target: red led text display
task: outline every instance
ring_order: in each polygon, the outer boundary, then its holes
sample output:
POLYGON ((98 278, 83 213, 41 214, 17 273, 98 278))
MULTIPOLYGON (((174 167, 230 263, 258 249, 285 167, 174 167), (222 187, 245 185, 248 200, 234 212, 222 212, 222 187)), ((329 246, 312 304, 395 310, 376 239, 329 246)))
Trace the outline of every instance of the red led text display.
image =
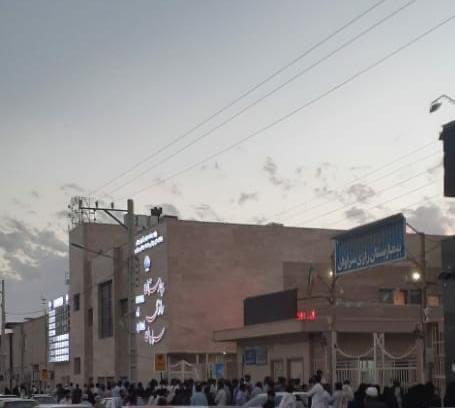
POLYGON ((312 321, 316 320, 317 315, 315 310, 314 309, 312 310, 302 311, 298 311, 296 315, 296 319, 300 321, 312 321))

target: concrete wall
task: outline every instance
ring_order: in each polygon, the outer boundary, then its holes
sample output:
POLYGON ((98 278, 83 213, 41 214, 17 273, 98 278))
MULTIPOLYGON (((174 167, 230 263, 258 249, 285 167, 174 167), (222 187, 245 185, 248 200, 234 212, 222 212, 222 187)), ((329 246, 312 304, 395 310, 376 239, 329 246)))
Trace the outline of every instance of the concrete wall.
POLYGON ((213 331, 226 328, 243 326, 243 301, 246 297, 283 290, 283 262, 314 262, 320 259, 329 259, 331 246, 329 231, 308 229, 286 228, 279 226, 264 226, 182 221, 169 219, 167 223, 169 238, 169 318, 172 322, 169 338, 169 349, 173 351, 212 352, 235 351, 235 344, 215 343, 212 338, 213 331), (311 248, 305 249, 311 244, 311 248))
POLYGON ((21 323, 10 325, 11 329, 9 334, 7 334, 6 354, 5 358, 7 369, 3 386, 14 386, 23 383, 30 387, 33 383, 39 386, 41 379, 41 370, 48 368, 47 359, 47 346, 45 341, 47 329, 46 320, 45 316, 27 320, 21 323))
MULTIPOLYGON (((93 288, 92 274, 94 270, 89 262, 100 257, 91 251, 108 251, 115 247, 124 245, 127 239, 126 232, 121 226, 108 224, 81 224, 69 233, 70 249, 69 253, 70 265, 70 287, 69 292, 71 308, 70 313, 70 343, 71 377, 73 382, 81 385, 89 381, 92 376, 93 368, 93 339, 92 330, 88 326, 88 309, 94 308, 92 292, 93 288), (81 358, 81 374, 74 374, 74 358, 81 358), (73 302, 75 294, 80 294, 80 310, 75 312, 73 302), (70 245, 76 243, 83 246, 90 251, 85 251, 70 245)), ((94 321, 98 316, 94 315, 94 321)))
MULTIPOLYGON (((283 376, 289 377, 291 373, 291 361, 295 362, 300 361, 302 365, 301 367, 302 373, 300 377, 301 380, 307 379, 312 373, 310 354, 309 334, 302 334, 290 336, 284 336, 265 338, 240 342, 238 351, 239 359, 239 365, 240 369, 238 375, 251 374, 253 382, 263 381, 266 376, 273 376, 273 367, 276 362, 281 362, 283 369, 283 376), (267 356, 267 365, 244 365, 242 369, 241 357, 246 348, 256 346, 266 347, 268 351, 267 356)), ((276 377, 280 376, 277 373, 276 377)))

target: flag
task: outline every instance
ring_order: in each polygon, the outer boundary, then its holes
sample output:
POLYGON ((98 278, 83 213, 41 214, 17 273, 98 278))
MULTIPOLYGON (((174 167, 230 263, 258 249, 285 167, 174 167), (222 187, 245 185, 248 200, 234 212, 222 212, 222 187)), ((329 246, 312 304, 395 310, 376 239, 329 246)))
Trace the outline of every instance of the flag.
POLYGON ((312 291, 313 287, 315 270, 313 265, 311 264, 310 264, 308 272, 307 292, 307 297, 311 296, 312 291))

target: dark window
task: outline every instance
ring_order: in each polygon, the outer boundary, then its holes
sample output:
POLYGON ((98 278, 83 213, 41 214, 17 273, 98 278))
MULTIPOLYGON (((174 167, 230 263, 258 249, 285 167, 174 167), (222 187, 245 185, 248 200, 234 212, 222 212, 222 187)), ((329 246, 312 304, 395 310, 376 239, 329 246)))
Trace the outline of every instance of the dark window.
POLYGON ((422 300, 422 294, 420 289, 412 289, 414 290, 409 290, 408 297, 408 303, 411 304, 421 304, 422 300))
POLYGON ((80 357, 75 357, 74 360, 74 375, 79 375, 81 372, 81 361, 80 357))
POLYGON ((392 289, 380 289, 380 302, 383 303, 393 304, 394 302, 394 290, 392 289))
POLYGON ((80 294, 74 294, 73 299, 73 310, 75 311, 79 311, 80 309, 80 294))
POLYGON ((128 299, 126 298, 120 300, 120 313, 121 317, 124 317, 128 315, 128 299))
POLYGON ((112 308, 112 281, 108 281, 98 285, 98 304, 99 338, 111 337, 113 335, 112 308))
POLYGON ((88 311, 87 319, 88 321, 88 326, 91 327, 93 326, 93 308, 89 308, 88 311))

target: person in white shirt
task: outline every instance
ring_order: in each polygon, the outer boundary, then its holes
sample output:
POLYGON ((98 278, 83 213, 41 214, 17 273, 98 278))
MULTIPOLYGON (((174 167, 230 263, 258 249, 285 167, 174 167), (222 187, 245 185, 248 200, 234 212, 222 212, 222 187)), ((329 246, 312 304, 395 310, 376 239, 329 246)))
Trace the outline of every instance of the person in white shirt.
POLYGON ((310 390, 301 394, 304 397, 311 397, 312 401, 311 408, 328 408, 328 401, 326 396, 326 392, 321 384, 321 378, 317 375, 311 378, 309 383, 312 386, 310 390))
POLYGON ((224 388, 224 382, 220 380, 218 383, 218 390, 215 397, 215 404, 218 406, 225 406, 227 403, 227 397, 226 392, 224 388))
POLYGON ((281 399, 280 403, 278 408, 296 408, 297 406, 296 399, 293 394, 294 389, 291 385, 286 388, 286 392, 281 399))

